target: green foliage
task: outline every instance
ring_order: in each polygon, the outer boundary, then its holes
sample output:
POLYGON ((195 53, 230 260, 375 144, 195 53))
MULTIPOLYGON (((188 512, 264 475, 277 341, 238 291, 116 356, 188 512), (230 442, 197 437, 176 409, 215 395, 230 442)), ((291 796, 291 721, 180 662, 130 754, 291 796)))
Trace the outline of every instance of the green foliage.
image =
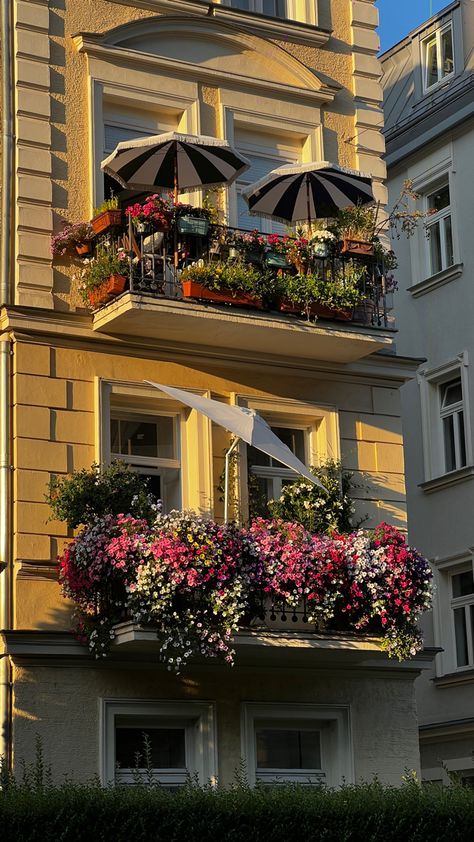
POLYGON ((145 519, 150 523, 155 521, 157 500, 148 492, 147 480, 141 475, 134 472, 123 462, 116 460, 102 470, 96 463, 89 469, 83 469, 63 478, 53 477, 50 482, 49 489, 46 500, 50 506, 53 518, 66 522, 71 529, 81 525, 85 525, 106 514, 128 514, 145 519))
POLYGON ((324 486, 326 491, 302 478, 291 484, 283 487, 280 499, 268 502, 268 509, 271 516, 281 518, 286 521, 301 523, 311 533, 353 532, 363 521, 353 522, 354 506, 350 493, 355 487, 352 473, 343 470, 340 461, 328 460, 319 467, 310 469, 324 486))
POLYGON ((299 786, 257 787, 251 791, 243 777, 230 789, 201 788, 191 783, 174 793, 155 785, 118 786, 102 789, 97 782, 80 785, 69 782, 57 787, 20 783, 13 784, 0 795, 0 825, 2 829, 2 842, 101 842, 216 842, 223 839, 233 842, 265 842, 269 839, 295 839, 299 842, 433 842, 454 842, 471 839, 474 820, 474 791, 468 787, 456 785, 444 788, 433 785, 421 787, 416 781, 406 780, 399 788, 382 786, 379 782, 344 787, 334 792, 322 788, 299 786))
POLYGON ((118 210, 119 206, 118 196, 111 195, 108 199, 104 200, 98 207, 94 208, 93 215, 94 218, 104 212, 108 210, 118 210))
POLYGON ((312 305, 316 303, 326 306, 332 309, 351 308, 355 306, 363 300, 362 283, 365 267, 352 261, 348 261, 343 269, 329 270, 324 274, 320 273, 312 273, 292 275, 286 274, 279 279, 280 296, 301 307, 301 311, 309 317, 312 305))
POLYGON ((80 291, 86 301, 88 293, 98 288, 113 275, 123 275, 128 272, 129 262, 126 252, 123 249, 105 248, 100 251, 89 261, 85 262, 85 267, 81 274, 81 278, 80 291))
POLYGON ((240 291, 256 295, 261 293, 264 282, 264 274, 243 261, 227 262, 223 262, 191 265, 183 270, 181 274, 181 281, 189 280, 202 285, 211 290, 216 291, 228 289, 237 295, 240 291))

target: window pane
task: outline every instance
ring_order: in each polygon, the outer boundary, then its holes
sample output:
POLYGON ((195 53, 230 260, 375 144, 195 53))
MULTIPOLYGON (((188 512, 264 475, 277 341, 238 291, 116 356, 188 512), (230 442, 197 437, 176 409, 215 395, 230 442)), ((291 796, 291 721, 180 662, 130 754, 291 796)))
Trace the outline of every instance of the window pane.
POLYGON ((434 40, 426 44, 425 48, 426 64, 426 87, 430 87, 438 82, 438 68, 437 49, 436 38, 434 40))
POLYGON ((462 394, 461 378, 456 379, 441 385, 442 401, 442 409, 462 402, 463 397, 462 394))
POLYGON ((466 625, 465 608, 454 609, 455 633, 457 665, 459 667, 468 665, 468 657, 467 638, 466 625))
POLYGON ((286 0, 263 0, 263 13, 269 16, 286 17, 286 0))
POLYGON ((111 419, 110 427, 111 447, 111 453, 116 454, 121 453, 120 446, 120 430, 119 421, 116 419, 111 419))
POLYGON ((451 415, 443 419, 443 432, 444 440, 445 462, 445 471, 451 471, 456 469, 454 431, 454 417, 451 415))
POLYGON ((452 227, 451 216, 447 216, 444 220, 445 239, 446 253, 446 266, 452 266, 454 262, 453 244, 452 233, 452 227))
POLYGON ((463 597, 474 593, 474 579, 472 571, 467 571, 462 573, 453 575, 452 578, 452 592, 453 598, 463 597))
POLYGON ((459 463, 458 468, 467 465, 466 452, 465 436, 464 419, 464 414, 461 410, 461 412, 457 413, 458 427, 459 458, 459 463))
MULTIPOLYGON (((289 447, 290 450, 305 464, 305 435, 303 430, 272 426, 271 429, 280 440, 289 447)), ((272 460, 272 464, 276 465, 281 464, 272 460)))
POLYGON ((162 497, 162 487, 161 476, 156 474, 149 474, 138 471, 148 482, 148 490, 156 499, 160 500, 162 497))
POLYGON ((441 33, 441 76, 443 77, 450 74, 454 71, 452 31, 450 28, 441 33))
POLYGON ((249 466, 264 466, 268 467, 271 465, 271 461, 270 457, 252 446, 248 446, 247 454, 248 462, 249 466))
POLYGON ((428 196, 428 205, 430 210, 440 211, 447 207, 449 207, 450 203, 450 199, 449 184, 445 184, 437 190, 432 193, 428 196))
POLYGON ((301 731, 294 729, 260 729, 256 731, 257 751, 257 767, 261 769, 321 769, 320 741, 320 732, 315 730, 307 730, 301 731))
POLYGON ((438 222, 428 226, 430 254, 431 273, 434 274, 441 271, 443 267, 442 264, 442 259, 441 244, 439 222, 438 222))
POLYGON ((111 451, 116 454, 156 458, 174 458, 174 418, 166 416, 157 416, 156 420, 143 420, 139 418, 119 419, 111 419, 111 451))
POLYGON ((143 767, 145 763, 144 756, 144 732, 148 735, 151 746, 151 759, 152 767, 156 769, 186 769, 185 748, 185 728, 138 728, 116 727, 116 763, 122 768, 132 768, 136 766, 143 767), (141 756, 137 765, 136 759, 138 752, 141 756))
POLYGON ((251 10, 250 9, 250 0, 231 0, 231 1, 230 5, 235 8, 247 11, 251 10))

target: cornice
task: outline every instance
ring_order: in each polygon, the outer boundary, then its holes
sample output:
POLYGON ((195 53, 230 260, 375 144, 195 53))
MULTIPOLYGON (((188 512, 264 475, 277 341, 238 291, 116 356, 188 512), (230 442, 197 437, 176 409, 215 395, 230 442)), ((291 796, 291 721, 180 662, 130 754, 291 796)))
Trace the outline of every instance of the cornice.
MULTIPOLYGON (((206 2, 205 0, 163 0, 134 0, 133 6, 155 12, 169 12, 181 14, 190 14, 211 17, 233 24, 241 30, 245 30, 254 34, 285 41, 289 41, 310 46, 324 46, 329 40, 333 31, 318 26, 288 19, 281 19, 244 11, 219 4, 206 2)), ((111 0, 118 5, 129 5, 129 0, 111 0)))
MULTIPOLYGON (((241 90, 256 91, 261 95, 292 99, 313 104, 325 104, 333 101, 339 89, 323 83, 308 69, 301 65, 301 86, 280 83, 276 81, 260 79, 229 72, 217 71, 211 68, 185 61, 140 52, 104 43, 104 35, 92 33, 79 33, 71 38, 78 52, 83 53, 90 57, 124 66, 144 68, 155 72, 160 70, 170 76, 201 82, 213 85, 237 87, 241 90)), ((276 45, 274 50, 280 50, 283 56, 286 52, 276 45)))

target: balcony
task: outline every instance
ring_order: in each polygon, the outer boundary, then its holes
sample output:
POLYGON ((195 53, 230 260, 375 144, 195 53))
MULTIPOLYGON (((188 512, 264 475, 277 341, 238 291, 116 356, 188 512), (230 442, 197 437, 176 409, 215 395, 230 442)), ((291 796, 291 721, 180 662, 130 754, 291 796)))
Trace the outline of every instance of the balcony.
POLYGON ((349 363, 392 345, 395 330, 387 309, 386 280, 382 265, 371 255, 344 253, 337 242, 319 252, 301 239, 242 231, 218 224, 210 225, 206 218, 190 217, 174 218, 167 231, 138 232, 130 223, 120 230, 114 229, 97 240, 96 249, 124 249, 124 290, 101 302, 94 310, 93 329, 99 333, 135 337, 173 344, 218 348, 231 352, 245 350, 260 357, 283 355, 288 358, 349 363))

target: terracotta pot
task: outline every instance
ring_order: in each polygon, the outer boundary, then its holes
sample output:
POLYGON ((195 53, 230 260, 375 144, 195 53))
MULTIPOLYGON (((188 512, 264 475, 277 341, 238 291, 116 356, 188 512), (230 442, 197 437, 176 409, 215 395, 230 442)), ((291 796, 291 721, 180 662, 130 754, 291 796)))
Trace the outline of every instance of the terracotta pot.
POLYGON ((201 299, 212 301, 219 303, 227 303, 239 306, 251 307, 257 309, 262 309, 263 305, 262 299, 256 296, 241 291, 233 293, 230 289, 224 289, 217 291, 211 290, 200 284, 192 281, 185 280, 182 284, 183 297, 201 299))
POLYGON ((100 304, 105 303, 114 297, 120 294, 124 291, 126 283, 126 278, 122 275, 116 274, 112 275, 98 287, 88 293, 89 302, 93 307, 97 307, 100 304))
POLYGON ((86 242, 82 243, 76 243, 75 246, 76 253, 80 256, 84 256, 90 254, 92 251, 92 246, 90 242, 86 242))
POLYGON ((95 234, 100 234, 105 232, 114 227, 120 226, 122 222, 122 212, 118 209, 111 210, 106 210, 91 220, 91 224, 95 234))
POLYGON ((372 256, 374 253, 374 246, 371 242, 348 238, 344 238, 340 250, 342 254, 357 256, 372 256))

